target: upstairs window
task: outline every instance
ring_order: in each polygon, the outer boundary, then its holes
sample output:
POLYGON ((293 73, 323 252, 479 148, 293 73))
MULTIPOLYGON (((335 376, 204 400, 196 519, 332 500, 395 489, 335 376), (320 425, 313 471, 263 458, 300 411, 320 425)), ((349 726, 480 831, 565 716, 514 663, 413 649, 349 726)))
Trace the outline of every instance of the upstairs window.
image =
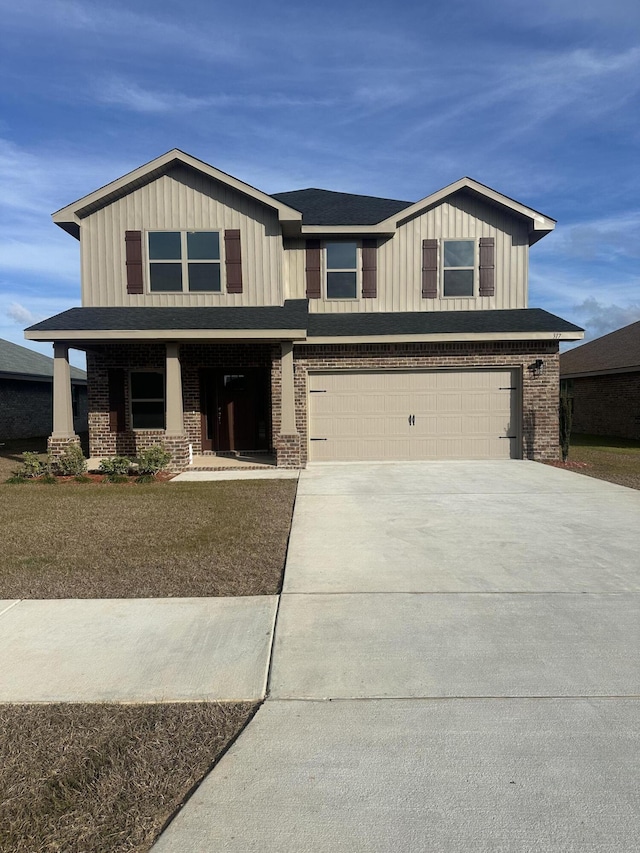
POLYGON ((443 240, 443 297, 469 297, 474 295, 475 245, 475 240, 443 240))
POLYGON ((151 292, 221 292, 221 283, 220 233, 216 231, 194 231, 190 232, 170 231, 148 232, 149 284, 151 292))
POLYGON ((357 299, 357 266, 358 246, 357 242, 330 242, 325 244, 326 254, 326 299, 357 299))

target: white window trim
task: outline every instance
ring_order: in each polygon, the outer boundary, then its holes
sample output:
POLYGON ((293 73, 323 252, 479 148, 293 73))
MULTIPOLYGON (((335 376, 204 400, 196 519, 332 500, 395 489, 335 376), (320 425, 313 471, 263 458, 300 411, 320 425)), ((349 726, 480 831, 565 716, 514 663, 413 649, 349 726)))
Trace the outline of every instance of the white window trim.
POLYGON ((165 370, 161 368, 142 368, 140 369, 129 369, 128 373, 129 411, 129 421, 132 431, 137 432, 144 432, 166 430, 166 381, 165 370), (163 384, 164 394, 162 398, 134 398, 132 391, 132 380, 131 378, 133 373, 152 373, 161 374, 163 378, 163 384), (162 402, 164 411, 164 427, 135 427, 133 419, 133 402, 162 402))
POLYGON ((472 299, 477 297, 479 285, 479 242, 478 238, 472 237, 453 237, 451 238, 441 238, 440 243, 440 271, 439 280, 441 292, 443 299, 472 299), (444 260, 445 242, 459 242, 461 241, 474 243, 474 263, 473 267, 469 266, 459 267, 445 267, 444 260), (453 295, 445 296, 444 284, 445 274, 445 270, 467 270, 471 269, 473 272, 473 293, 467 296, 453 295))
POLYGON ((352 302, 359 301, 362 288, 362 245, 360 240, 325 240, 322 245, 322 273, 325 301, 338 302, 352 302), (327 262, 327 245, 337 243, 346 243, 355 244, 356 248, 356 264, 355 268, 329 268, 327 262), (328 272, 356 272, 356 293, 354 297, 330 297, 328 294, 328 272))
POLYGON ((225 291, 223 250, 224 252, 224 229, 212 227, 204 229, 188 229, 184 230, 172 228, 160 229, 150 229, 145 232, 145 242, 147 293, 152 294, 176 294, 180 293, 193 294, 222 295, 225 291), (218 233, 219 239, 220 258, 216 260, 198 259, 189 260, 187 250, 187 237, 188 233, 218 233), (220 290, 189 290, 188 267, 190 263, 218 264, 220 268, 220 290), (180 264, 182 273, 182 289, 169 291, 151 290, 151 263, 165 263, 180 264), (149 238, 152 233, 179 233, 181 237, 181 259, 158 259, 154 260, 150 259, 149 238))

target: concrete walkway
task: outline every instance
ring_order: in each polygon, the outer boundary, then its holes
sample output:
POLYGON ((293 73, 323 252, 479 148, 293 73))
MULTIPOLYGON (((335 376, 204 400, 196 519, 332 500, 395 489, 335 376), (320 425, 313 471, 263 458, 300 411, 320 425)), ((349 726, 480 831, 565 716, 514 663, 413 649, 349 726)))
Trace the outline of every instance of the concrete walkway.
POLYGON ((460 851, 627 853, 640 848, 640 801, 636 782, 640 725, 640 493, 535 463, 511 462, 315 466, 301 475, 273 655, 268 698, 256 717, 159 840, 154 853, 327 851, 460 851))
POLYGON ((0 607, 0 702, 142 702, 262 700, 265 692, 277 596, 236 598, 49 600, 2 601, 0 607))

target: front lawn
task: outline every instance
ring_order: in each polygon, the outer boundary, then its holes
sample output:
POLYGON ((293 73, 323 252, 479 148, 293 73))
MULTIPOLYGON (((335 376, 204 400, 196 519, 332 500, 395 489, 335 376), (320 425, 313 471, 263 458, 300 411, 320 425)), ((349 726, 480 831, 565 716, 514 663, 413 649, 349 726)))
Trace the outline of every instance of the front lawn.
POLYGON ((568 462, 584 463, 585 467, 578 469, 580 473, 596 478, 605 480, 635 489, 640 489, 640 441, 581 434, 576 434, 571 437, 570 449, 568 462))
POLYGON ((200 704, 185 703, 156 705, 0 705, 0 852, 5 853, 140 853, 149 850, 163 826, 249 720, 257 707, 248 703, 200 704))
POLYGON ((146 485, 75 484, 40 484, 0 485, 0 528, 3 537, 0 552, 0 599, 25 598, 94 598, 276 595, 280 590, 296 487, 296 480, 247 480, 193 483, 154 483, 146 485))

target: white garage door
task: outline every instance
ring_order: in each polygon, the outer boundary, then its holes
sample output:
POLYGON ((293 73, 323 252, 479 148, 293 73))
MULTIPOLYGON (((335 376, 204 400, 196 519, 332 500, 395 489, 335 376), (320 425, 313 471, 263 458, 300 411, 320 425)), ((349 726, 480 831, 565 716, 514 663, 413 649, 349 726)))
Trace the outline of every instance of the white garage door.
POLYGON ((310 442, 310 461, 324 461, 443 459, 500 459, 517 458, 520 454, 518 371, 510 369, 497 370, 345 372, 309 374, 310 442))

